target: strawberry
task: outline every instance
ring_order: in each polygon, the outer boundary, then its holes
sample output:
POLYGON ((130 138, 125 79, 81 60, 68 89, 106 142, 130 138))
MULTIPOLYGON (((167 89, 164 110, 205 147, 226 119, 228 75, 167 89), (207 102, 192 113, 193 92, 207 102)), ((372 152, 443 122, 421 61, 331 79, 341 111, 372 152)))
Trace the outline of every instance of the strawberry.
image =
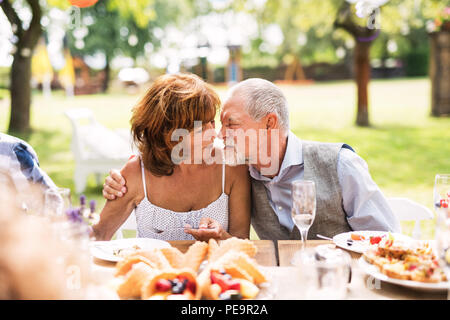
POLYGON ((370 244, 378 244, 381 240, 382 238, 380 236, 376 236, 374 237, 370 237, 370 244))
POLYGON ((213 283, 218 284, 221 288, 222 292, 224 292, 228 290, 240 290, 240 282, 236 280, 231 279, 228 274, 225 273, 225 274, 214 271, 212 271, 211 274, 211 283, 213 283))
POLYGON ((236 280, 232 280, 230 281, 229 281, 228 285, 228 289, 231 290, 235 290, 240 291, 240 282, 236 280))
POLYGON ((186 284, 186 290, 188 290, 194 294, 195 294, 196 290, 196 286, 195 282, 191 281, 188 281, 186 284))
POLYGON ((161 279, 157 281, 156 286, 156 290, 162 292, 164 292, 172 289, 172 284, 169 280, 165 279, 161 279))

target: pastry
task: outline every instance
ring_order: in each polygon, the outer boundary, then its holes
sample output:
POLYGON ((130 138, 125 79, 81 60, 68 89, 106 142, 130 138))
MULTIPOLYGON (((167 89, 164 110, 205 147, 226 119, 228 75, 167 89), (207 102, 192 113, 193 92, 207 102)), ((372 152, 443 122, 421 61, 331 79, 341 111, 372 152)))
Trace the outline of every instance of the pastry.
POLYGON ((191 300, 200 300, 201 292, 198 287, 195 274, 189 269, 185 269, 183 270, 170 270, 166 271, 160 270, 157 275, 147 280, 141 289, 141 295, 143 299, 150 299, 167 300, 174 299, 178 300, 182 299, 191 300))
POLYGON ((146 258, 153 263, 156 267, 157 268, 162 270, 165 269, 169 269, 173 267, 171 265, 165 256, 160 249, 154 249, 152 250, 141 250, 137 251, 131 255, 138 255, 142 256, 146 258))
POLYGON ((208 244, 205 242, 197 241, 193 244, 192 244, 184 254, 176 248, 170 247, 161 249, 161 251, 168 261, 173 268, 177 269, 184 268, 188 268, 195 272, 197 272, 201 263, 202 263, 208 250, 208 244))
POLYGON ((142 262, 148 265, 153 268, 157 268, 157 267, 153 262, 142 256, 134 254, 127 256, 116 264, 116 271, 115 275, 118 276, 124 275, 128 273, 131 269, 133 265, 142 262))
POLYGON ((225 240, 221 241, 217 247, 214 243, 215 240, 209 242, 209 245, 213 247, 212 250, 210 247, 208 254, 208 259, 211 263, 216 260, 226 253, 231 250, 235 250, 235 251, 244 253, 250 257, 254 257, 256 255, 257 249, 255 245, 249 240, 240 239, 235 237, 225 240))
POLYGON ((141 296, 141 289, 144 284, 148 280, 155 276, 158 272, 157 269, 152 268, 147 264, 143 262, 139 262, 132 265, 131 270, 125 275, 123 280, 121 284, 117 287, 117 293, 121 299, 139 299, 141 296))

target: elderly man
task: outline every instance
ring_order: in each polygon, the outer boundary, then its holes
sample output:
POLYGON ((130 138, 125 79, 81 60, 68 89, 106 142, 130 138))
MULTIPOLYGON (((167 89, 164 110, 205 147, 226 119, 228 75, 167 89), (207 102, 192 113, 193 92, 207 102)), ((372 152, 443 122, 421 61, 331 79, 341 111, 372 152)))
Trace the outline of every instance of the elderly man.
MULTIPOLYGON (((288 239, 300 239, 300 233, 291 216, 292 205, 291 190, 291 183, 296 180, 314 180, 316 187, 317 206, 315 220, 307 235, 313 239, 319 234, 331 237, 339 233, 354 230, 374 230, 400 232, 400 226, 381 191, 371 177, 366 162, 354 152, 350 146, 342 143, 328 143, 299 140, 289 129, 289 112, 286 99, 280 89, 271 82, 261 79, 246 79, 232 88, 224 104, 221 114, 222 128, 219 135, 224 139, 226 147, 230 145, 237 149, 236 152, 242 154, 249 165, 249 169, 252 180, 252 212, 251 223, 259 238, 275 240, 288 239), (245 142, 243 149, 235 146, 240 134, 254 131, 257 137, 256 149, 245 142), (267 148, 268 159, 262 159, 262 147, 267 148)), ((108 200, 126 193, 125 182, 114 169, 105 184, 104 195, 108 200)))

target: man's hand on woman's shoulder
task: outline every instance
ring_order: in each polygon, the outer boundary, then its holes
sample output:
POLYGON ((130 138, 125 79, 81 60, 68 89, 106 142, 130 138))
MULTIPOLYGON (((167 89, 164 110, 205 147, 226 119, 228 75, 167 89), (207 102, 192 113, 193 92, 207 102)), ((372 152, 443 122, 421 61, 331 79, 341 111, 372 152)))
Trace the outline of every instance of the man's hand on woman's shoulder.
MULTIPOLYGON (((103 197, 108 200, 114 200, 117 198, 122 198, 127 191, 126 182, 124 178, 121 173, 121 170, 115 169, 111 169, 103 185, 103 197)), ((127 167, 135 167, 137 166, 136 162, 139 162, 139 157, 132 156, 122 170, 127 170, 127 167)))

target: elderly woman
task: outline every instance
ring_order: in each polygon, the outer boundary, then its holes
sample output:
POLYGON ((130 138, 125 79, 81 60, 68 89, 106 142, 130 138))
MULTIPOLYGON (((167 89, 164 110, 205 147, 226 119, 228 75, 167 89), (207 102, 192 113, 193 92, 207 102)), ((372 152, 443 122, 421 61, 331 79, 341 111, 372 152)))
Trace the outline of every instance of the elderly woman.
POLYGON ((143 98, 134 109, 131 121, 133 137, 138 147, 140 155, 129 160, 121 170, 121 174, 126 181, 128 190, 124 196, 116 200, 107 202, 101 213, 99 222, 92 229, 97 240, 109 240, 134 209, 135 211, 138 236, 168 240, 186 240, 193 239, 206 240, 210 238, 223 239, 234 236, 248 239, 250 230, 250 183, 246 166, 227 166, 221 161, 207 161, 213 159, 221 159, 221 150, 214 148, 215 128, 214 119, 221 101, 213 89, 195 75, 179 74, 160 76, 152 85, 143 98), (181 137, 182 141, 172 141, 179 131, 188 133, 181 137), (209 158, 199 157, 195 148, 201 148, 201 155, 210 154, 209 158), (194 148, 194 152, 186 152, 186 146, 194 148), (198 143, 197 135, 201 135, 201 144, 198 143), (182 161, 175 155, 181 154, 182 161))

